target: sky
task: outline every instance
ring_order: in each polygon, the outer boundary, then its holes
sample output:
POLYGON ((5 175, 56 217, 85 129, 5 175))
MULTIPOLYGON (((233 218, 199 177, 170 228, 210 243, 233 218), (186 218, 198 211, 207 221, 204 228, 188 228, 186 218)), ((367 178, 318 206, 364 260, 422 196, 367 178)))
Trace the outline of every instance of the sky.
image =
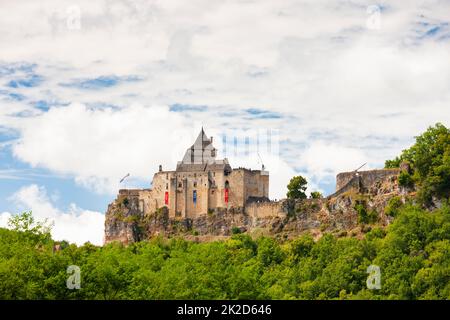
POLYGON ((270 197, 275 200, 285 197, 287 183, 293 175, 303 175, 308 181, 308 191, 318 190, 327 195, 334 191, 336 173, 353 170, 367 162, 365 169, 379 168, 414 142, 414 137, 439 121, 448 126, 450 114, 450 1, 369 1, 231 0, 67 1, 63 0, 11 1, 0 0, 0 227, 13 215, 30 209, 37 220, 48 219, 54 223, 52 234, 55 239, 82 244, 87 241, 101 245, 103 240, 104 213, 120 188, 148 188, 159 165, 172 171, 203 126, 207 135, 212 136, 220 158, 228 158, 232 166, 260 169, 263 163, 270 174, 270 197), (129 173, 130 177, 120 184, 120 179, 129 173))

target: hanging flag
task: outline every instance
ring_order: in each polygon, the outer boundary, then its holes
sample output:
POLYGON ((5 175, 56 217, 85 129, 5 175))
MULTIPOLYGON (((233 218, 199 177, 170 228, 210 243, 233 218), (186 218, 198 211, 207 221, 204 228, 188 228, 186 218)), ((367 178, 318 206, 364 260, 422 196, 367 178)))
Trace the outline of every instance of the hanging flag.
POLYGON ((169 203, 169 194, 166 190, 165 195, 165 205, 168 205, 169 203))
POLYGON ((227 187, 225 190, 225 203, 228 203, 229 199, 229 190, 227 187))

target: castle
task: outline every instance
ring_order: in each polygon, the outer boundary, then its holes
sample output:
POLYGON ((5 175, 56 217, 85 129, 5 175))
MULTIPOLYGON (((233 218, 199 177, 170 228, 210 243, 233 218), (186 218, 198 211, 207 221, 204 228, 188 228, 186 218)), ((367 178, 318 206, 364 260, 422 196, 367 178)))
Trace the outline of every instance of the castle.
POLYGON ((336 176, 336 192, 326 198, 298 200, 284 199, 277 201, 269 201, 269 173, 264 170, 253 170, 241 168, 232 169, 227 159, 216 160, 217 152, 213 145, 213 139, 207 137, 203 128, 192 146, 187 149, 182 160, 178 162, 175 171, 165 171, 159 165, 159 171, 154 174, 151 189, 121 189, 116 199, 109 204, 105 216, 105 244, 116 241, 126 244, 147 239, 160 234, 168 237, 181 235, 199 237, 207 240, 230 235, 234 232, 261 232, 274 235, 295 236, 305 232, 311 232, 316 239, 324 232, 364 232, 359 222, 360 217, 355 205, 364 206, 367 212, 376 212, 378 224, 385 226, 389 224, 391 219, 384 212, 384 207, 392 197, 404 194, 398 183, 399 172, 405 168, 342 172, 336 176))
POLYGON ((244 168, 238 168, 232 169, 227 159, 216 160, 217 150, 213 145, 213 138, 208 138, 202 128, 193 145, 187 149, 182 160, 177 163, 176 170, 172 171, 165 171, 160 164, 159 171, 154 174, 151 189, 119 189, 119 195, 137 197, 139 202, 139 211, 145 215, 153 213, 164 206, 168 209, 169 217, 192 218, 205 214, 216 208, 242 208, 248 203, 259 201, 268 201, 269 187, 269 173, 262 168, 262 170, 252 170, 244 168))

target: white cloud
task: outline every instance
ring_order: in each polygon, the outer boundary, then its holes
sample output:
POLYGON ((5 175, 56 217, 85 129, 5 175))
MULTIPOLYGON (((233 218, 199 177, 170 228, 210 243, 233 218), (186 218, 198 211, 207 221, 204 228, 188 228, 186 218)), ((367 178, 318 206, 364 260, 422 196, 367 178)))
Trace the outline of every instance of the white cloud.
MULTIPOLYGON (((73 176, 77 183, 97 192, 116 193, 117 181, 126 173, 148 182, 160 162, 166 168, 173 168, 193 139, 201 124, 219 133, 226 129, 277 128, 285 142, 282 156, 271 165, 271 189, 277 195, 283 194, 286 178, 300 168, 314 186, 325 180, 333 179, 337 171, 353 169, 362 162, 369 162, 368 167, 381 166, 384 160, 394 156, 413 141, 412 137, 438 121, 450 123, 450 92, 447 87, 450 80, 449 37, 450 3, 431 1, 382 1, 380 30, 367 30, 367 6, 374 4, 370 1, 335 2, 331 0, 313 1, 222 1, 200 0, 182 2, 177 0, 133 1, 77 1, 81 13, 80 30, 67 29, 67 8, 74 5, 73 1, 46 1, 2 2, 0 13, 0 43, 6 44, 0 52, 0 62, 26 61, 37 63, 36 72, 44 78, 44 84, 33 88, 20 88, 14 91, 27 97, 23 102, 0 101, 0 126, 19 130, 20 140, 14 147, 15 156, 28 163, 73 176), (138 74, 143 80, 97 90, 84 90, 60 86, 73 80, 99 77, 106 75, 126 76, 138 74), (10 116, 14 113, 33 110, 28 102, 50 100, 72 105, 24 118, 10 116), (251 119, 241 111, 253 107, 283 113, 282 119, 251 119), (211 106, 207 111, 177 114, 169 112, 166 106, 174 103, 211 106), (97 103, 117 105, 123 109, 90 110, 84 106, 97 103), (441 27, 436 36, 424 36, 435 24, 441 27), (276 163, 281 163, 282 174, 275 174, 276 163)), ((260 167, 254 160, 232 159, 232 166, 260 167)))
MULTIPOLYGON (((32 210, 34 218, 38 221, 43 221, 47 218, 49 222, 55 223, 52 229, 52 237, 56 240, 66 240, 81 245, 88 241, 94 244, 99 245, 103 245, 104 215, 98 212, 81 209, 72 203, 66 212, 55 207, 47 195, 46 188, 33 184, 19 189, 11 198, 21 210, 32 210)), ((0 213, 0 227, 7 227, 7 222, 11 215, 7 212, 0 213)))
POLYGON ((8 222, 9 220, 12 216, 12 214, 8 212, 3 212, 1 213, 0 214, 0 227, 5 228, 9 227, 8 226, 8 222))
POLYGON ((21 123, 21 138, 13 147, 14 155, 21 160, 37 167, 43 167, 59 173, 74 175, 77 183, 101 193, 115 193, 119 187, 118 182, 123 175, 130 173, 132 177, 143 179, 150 181, 153 173, 157 170, 159 164, 170 163, 174 165, 181 157, 188 144, 180 146, 180 141, 184 141, 186 136, 184 129, 186 125, 179 114, 169 112, 167 107, 146 107, 134 105, 117 111, 110 108, 92 110, 81 104, 72 104, 66 107, 53 108, 37 117, 23 119, 21 123), (178 158, 173 153, 174 148, 178 158))
POLYGON ((307 168, 309 173, 314 176, 315 180, 319 181, 331 175, 334 176, 339 172, 350 171, 356 169, 365 163, 369 162, 369 157, 357 148, 347 147, 331 144, 324 141, 317 141, 305 150, 301 158, 301 163, 307 168))

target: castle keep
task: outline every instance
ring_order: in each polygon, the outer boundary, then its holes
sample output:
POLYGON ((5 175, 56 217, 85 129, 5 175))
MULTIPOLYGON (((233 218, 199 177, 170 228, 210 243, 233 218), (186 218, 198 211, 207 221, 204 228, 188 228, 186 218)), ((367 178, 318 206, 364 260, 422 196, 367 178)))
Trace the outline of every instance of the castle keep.
POLYGON ((202 129, 193 145, 187 149, 182 160, 177 163, 176 170, 172 171, 166 171, 159 165, 159 171, 154 174, 151 189, 123 189, 119 191, 119 195, 130 197, 138 200, 140 212, 145 215, 153 213, 164 206, 168 209, 169 217, 194 218, 217 208, 242 208, 248 203, 256 201, 267 201, 269 192, 269 172, 262 170, 253 170, 242 168, 232 169, 227 159, 216 160, 217 152, 213 145, 213 138, 208 138, 202 129))

